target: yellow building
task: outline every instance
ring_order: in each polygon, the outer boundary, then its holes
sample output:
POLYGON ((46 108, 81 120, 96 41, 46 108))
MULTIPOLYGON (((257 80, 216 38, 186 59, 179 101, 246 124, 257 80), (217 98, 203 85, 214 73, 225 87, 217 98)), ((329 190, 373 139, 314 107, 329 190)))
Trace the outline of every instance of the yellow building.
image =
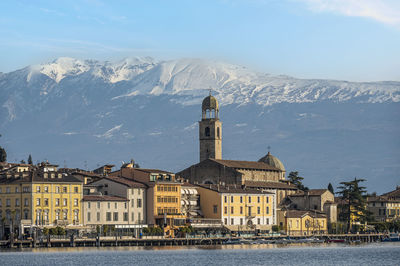
POLYGON ((327 233, 327 218, 325 214, 321 212, 315 211, 290 210, 289 210, 283 212, 284 216, 284 229, 288 235, 309 235, 322 234, 327 233))
POLYGON ((220 219, 225 226, 232 231, 243 231, 256 229, 265 230, 271 230, 272 225, 276 225, 276 217, 275 194, 270 192, 263 192, 258 190, 242 188, 243 187, 232 185, 227 186, 213 185, 200 185, 196 188, 200 196, 200 208, 205 218, 220 219))
POLYGON ((77 225, 82 224, 82 210, 81 206, 82 194, 82 182, 75 177, 56 172, 45 172, 43 170, 32 170, 28 172, 10 173, 3 173, 0 177, 0 219, 4 218, 4 223, 6 228, 10 229, 12 224, 21 234, 33 225, 40 226, 38 227, 61 225, 77 225))
POLYGON ((115 172, 109 174, 112 176, 120 176, 146 185, 147 187, 146 192, 147 224, 152 225, 157 225, 164 228, 165 234, 168 236, 174 236, 174 230, 185 224, 185 218, 181 212, 181 183, 175 180, 175 174, 161 170, 151 169, 134 168, 128 165, 115 172))

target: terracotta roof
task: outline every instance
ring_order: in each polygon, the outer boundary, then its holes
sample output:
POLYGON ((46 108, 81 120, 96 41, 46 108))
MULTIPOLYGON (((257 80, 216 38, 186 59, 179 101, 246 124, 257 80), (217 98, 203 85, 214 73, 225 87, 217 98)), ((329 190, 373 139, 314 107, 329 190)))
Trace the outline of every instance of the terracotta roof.
POLYGON ((170 174, 174 174, 174 173, 162 170, 157 169, 153 169, 137 168, 133 168, 136 170, 148 173, 155 173, 170 174))
POLYGON ((396 198, 400 198, 400 187, 397 187, 397 189, 393 191, 385 193, 386 194, 382 194, 382 196, 388 197, 392 198, 392 197, 396 198))
POLYGON ((262 170, 281 171, 281 170, 275 167, 269 165, 263 162, 251 161, 245 161, 231 160, 211 159, 209 159, 223 165, 227 167, 229 167, 237 169, 249 169, 262 170))
POLYGON ((288 218, 298 218, 303 217, 306 215, 308 215, 313 218, 326 218, 326 214, 323 213, 318 211, 314 211, 298 210, 287 210, 285 216, 288 218))
POLYGON ((293 189, 297 190, 297 187, 294 185, 281 182, 273 182, 255 181, 245 181, 245 185, 248 187, 256 188, 255 187, 259 188, 263 188, 280 189, 278 188, 285 189, 293 189))
POLYGON ((207 184, 203 184, 199 185, 195 185, 199 187, 222 193, 234 193, 253 194, 272 194, 274 193, 266 192, 260 190, 249 188, 245 188, 239 185, 235 186, 236 185, 227 185, 221 186, 223 185, 207 184))
POLYGON ((146 185, 140 182, 137 182, 131 179, 123 178, 125 177, 115 176, 106 176, 108 177, 104 177, 104 179, 107 179, 115 182, 118 183, 131 187, 136 188, 146 188, 146 185))
POLYGON ((116 196, 102 195, 84 195, 82 200, 85 201, 128 201, 128 199, 126 198, 116 196))
POLYGON ((304 192, 306 191, 299 191, 294 194, 290 195, 290 197, 304 196, 308 194, 310 196, 320 196, 326 192, 326 191, 330 191, 327 189, 309 189, 311 190, 304 192))

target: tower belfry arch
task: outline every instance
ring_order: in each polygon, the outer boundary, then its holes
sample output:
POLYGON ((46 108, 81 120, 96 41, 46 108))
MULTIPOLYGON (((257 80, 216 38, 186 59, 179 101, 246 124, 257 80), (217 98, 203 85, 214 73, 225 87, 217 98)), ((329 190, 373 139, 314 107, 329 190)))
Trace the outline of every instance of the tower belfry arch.
POLYGON ((203 99, 202 106, 202 118, 199 122, 199 127, 200 161, 210 158, 217 159, 222 159, 222 123, 219 119, 219 105, 217 99, 211 95, 211 88, 208 96, 203 99))

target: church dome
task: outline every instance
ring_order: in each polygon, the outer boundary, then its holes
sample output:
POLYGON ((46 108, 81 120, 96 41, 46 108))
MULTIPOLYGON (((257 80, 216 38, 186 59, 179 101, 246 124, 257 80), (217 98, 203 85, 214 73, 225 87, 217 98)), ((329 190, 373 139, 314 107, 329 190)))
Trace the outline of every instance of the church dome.
POLYGON ((283 164, 279 159, 272 155, 271 155, 269 151, 268 154, 260 159, 259 158, 259 162, 263 162, 269 165, 279 169, 282 171, 285 171, 284 165, 283 164))
POLYGON ((208 110, 219 110, 218 102, 216 98, 210 95, 205 98, 204 99, 202 103, 202 109, 203 111, 208 110))

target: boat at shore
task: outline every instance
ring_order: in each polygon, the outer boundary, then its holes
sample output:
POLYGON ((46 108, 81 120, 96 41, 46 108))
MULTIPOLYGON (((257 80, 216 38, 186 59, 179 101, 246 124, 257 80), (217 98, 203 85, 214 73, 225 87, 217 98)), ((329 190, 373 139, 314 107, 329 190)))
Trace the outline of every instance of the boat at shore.
POLYGON ((399 242, 400 240, 400 234, 398 233, 392 233, 389 235, 390 236, 382 240, 382 242, 399 242))

